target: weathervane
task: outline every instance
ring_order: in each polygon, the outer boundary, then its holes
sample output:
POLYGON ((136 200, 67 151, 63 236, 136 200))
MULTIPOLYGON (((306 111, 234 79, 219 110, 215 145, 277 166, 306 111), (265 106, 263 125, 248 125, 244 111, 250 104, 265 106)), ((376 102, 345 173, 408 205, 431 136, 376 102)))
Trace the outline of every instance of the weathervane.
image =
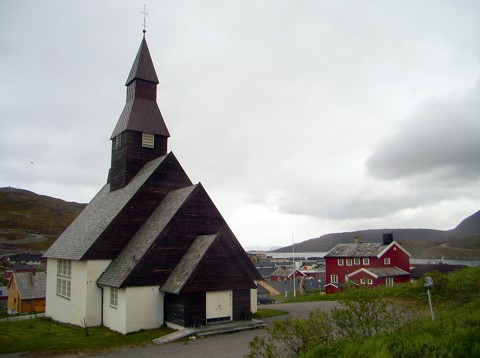
POLYGON ((143 14, 144 21, 143 22, 143 32, 145 35, 146 31, 146 16, 149 15, 146 11, 146 4, 144 4, 144 9, 141 13, 143 14))

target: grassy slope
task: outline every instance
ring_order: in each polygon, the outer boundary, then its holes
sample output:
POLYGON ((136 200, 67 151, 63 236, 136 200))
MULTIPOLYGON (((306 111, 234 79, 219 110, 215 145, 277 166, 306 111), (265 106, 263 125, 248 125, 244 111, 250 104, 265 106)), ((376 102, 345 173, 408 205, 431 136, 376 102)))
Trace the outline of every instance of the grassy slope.
POLYGON ((305 353, 304 357, 416 357, 480 357, 480 267, 473 267, 451 273, 447 275, 432 273, 435 286, 432 291, 432 299, 434 304, 435 322, 429 315, 427 294, 422 282, 399 285, 394 288, 388 288, 353 290, 341 295, 337 295, 338 300, 359 297, 371 299, 387 298, 405 303, 423 313, 406 327, 393 334, 383 335, 360 341, 341 339, 329 346, 318 346, 305 353))
POLYGON ((125 335, 120 334, 103 327, 92 327, 88 329, 89 336, 85 335, 85 330, 81 327, 51 322, 46 319, 41 318, 32 321, 28 320, 22 321, 0 322, 0 330, 2 333, 0 348, 0 354, 19 352, 32 352, 41 353, 42 357, 55 354, 96 353, 100 351, 114 348, 119 349, 123 347, 128 347, 151 344, 152 340, 169 333, 174 330, 164 327, 157 329, 133 333, 125 335))
POLYGON ((1 246, 5 249, 22 251, 20 250, 45 251, 51 244, 79 214, 85 206, 85 204, 66 202, 62 200, 40 195, 24 190, 9 188, 0 188, 0 237, 2 240, 1 246), (34 238, 39 238, 40 235, 41 240, 28 240, 34 238))

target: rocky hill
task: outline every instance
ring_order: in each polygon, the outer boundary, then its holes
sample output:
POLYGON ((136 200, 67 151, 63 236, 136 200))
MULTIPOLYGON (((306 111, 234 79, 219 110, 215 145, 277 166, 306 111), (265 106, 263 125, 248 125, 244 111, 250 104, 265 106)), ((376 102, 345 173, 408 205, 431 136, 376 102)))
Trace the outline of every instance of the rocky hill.
MULTIPOLYGON (((437 258, 442 256, 452 259, 480 258, 480 211, 478 211, 465 219, 458 225, 454 229, 445 231, 429 229, 391 229, 365 230, 349 232, 327 234, 322 236, 295 244, 295 252, 325 252, 331 250, 337 243, 346 243, 353 242, 354 237, 359 236, 363 242, 381 242, 384 233, 392 233, 395 240, 401 244, 416 258, 437 258)), ((293 247, 287 246, 274 251, 277 252, 291 252, 293 247)))
POLYGON ((86 205, 73 202, 67 202, 63 200, 36 194, 26 190, 7 187, 0 189, 0 256, 4 254, 28 250, 33 251, 45 251, 51 244, 79 214, 86 205))

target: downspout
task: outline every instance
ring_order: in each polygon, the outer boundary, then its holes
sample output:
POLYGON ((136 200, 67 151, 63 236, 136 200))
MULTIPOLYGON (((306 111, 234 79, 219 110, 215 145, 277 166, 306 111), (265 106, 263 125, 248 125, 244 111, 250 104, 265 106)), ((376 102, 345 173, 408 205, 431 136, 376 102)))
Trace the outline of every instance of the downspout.
POLYGON ((97 287, 101 289, 101 326, 103 326, 103 320, 104 312, 103 314, 104 308, 104 288, 100 285, 97 282, 97 287))

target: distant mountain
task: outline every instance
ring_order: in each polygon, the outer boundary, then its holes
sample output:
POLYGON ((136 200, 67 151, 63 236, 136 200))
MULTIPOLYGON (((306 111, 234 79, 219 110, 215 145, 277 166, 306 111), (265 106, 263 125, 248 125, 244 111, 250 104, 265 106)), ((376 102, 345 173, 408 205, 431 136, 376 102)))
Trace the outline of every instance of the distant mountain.
POLYGON ((37 194, 30 191, 8 187, 0 188, 0 254, 29 250, 34 251, 45 251, 57 237, 64 231, 83 209, 87 205, 73 202, 67 202, 63 200, 37 194))
POLYGON ((480 234, 480 210, 460 222, 460 223, 456 228, 451 231, 454 236, 460 236, 458 237, 469 235, 475 235, 480 234))
MULTIPOLYGON (((394 240, 400 243, 416 258, 434 258, 444 256, 450 258, 473 258, 480 257, 480 210, 463 220, 460 224, 453 229, 447 231, 428 229, 380 229, 326 234, 320 237, 308 240, 295 244, 295 252, 325 252, 331 250, 336 244, 353 242, 354 238, 359 236, 363 242, 381 242, 383 238, 383 233, 392 233, 394 240)), ((292 252, 292 245, 273 251, 276 252, 292 252)))

